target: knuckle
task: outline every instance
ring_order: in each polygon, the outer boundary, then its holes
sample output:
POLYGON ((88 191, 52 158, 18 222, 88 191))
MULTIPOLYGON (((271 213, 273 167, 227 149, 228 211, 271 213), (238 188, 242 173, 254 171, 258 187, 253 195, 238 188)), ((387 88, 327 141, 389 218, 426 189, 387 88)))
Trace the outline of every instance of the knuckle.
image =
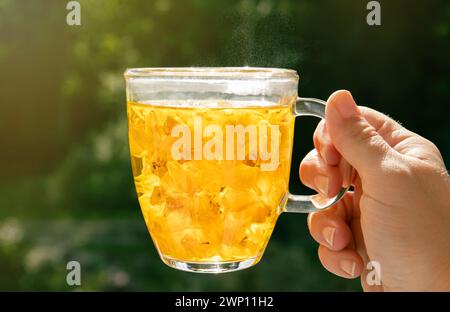
POLYGON ((318 158, 318 153, 316 149, 314 149, 309 152, 308 153, 303 159, 301 163, 302 166, 302 164, 307 165, 312 163, 316 163, 318 158))

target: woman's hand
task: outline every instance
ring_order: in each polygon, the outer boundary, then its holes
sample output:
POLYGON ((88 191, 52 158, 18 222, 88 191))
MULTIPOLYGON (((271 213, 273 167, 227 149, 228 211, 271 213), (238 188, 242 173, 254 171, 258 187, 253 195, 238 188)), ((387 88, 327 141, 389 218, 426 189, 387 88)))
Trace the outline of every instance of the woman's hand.
POLYGON ((329 197, 335 196, 342 186, 354 185, 354 192, 349 192, 336 206, 309 215, 308 224, 311 234, 319 244, 319 258, 325 268, 336 275, 347 278, 360 277, 364 290, 450 290, 450 179, 439 151, 433 143, 406 129, 386 115, 365 107, 357 107, 349 91, 338 91, 329 98, 326 110, 326 118, 318 126, 314 134, 315 149, 306 156, 300 167, 300 177, 304 184, 329 197), (368 261, 375 261, 380 264, 381 285, 368 285, 366 279, 368 261))

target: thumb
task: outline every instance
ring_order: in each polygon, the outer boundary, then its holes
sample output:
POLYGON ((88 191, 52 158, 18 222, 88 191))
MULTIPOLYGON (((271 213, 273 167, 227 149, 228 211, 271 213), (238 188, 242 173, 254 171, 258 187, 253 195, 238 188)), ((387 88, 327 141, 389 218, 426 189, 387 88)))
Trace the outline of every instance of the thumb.
POLYGON ((357 170, 359 174, 364 175, 364 172, 378 170, 381 166, 383 160, 391 148, 383 138, 377 133, 375 128, 364 118, 356 104, 350 92, 345 90, 334 92, 327 101, 326 114, 326 124, 332 143, 342 156, 357 170))

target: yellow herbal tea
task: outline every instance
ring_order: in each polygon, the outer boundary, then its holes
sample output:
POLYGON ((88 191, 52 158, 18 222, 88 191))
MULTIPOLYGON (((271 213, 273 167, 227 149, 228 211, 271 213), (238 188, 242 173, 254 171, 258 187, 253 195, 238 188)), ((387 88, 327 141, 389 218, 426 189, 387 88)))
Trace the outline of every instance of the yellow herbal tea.
POLYGON ((270 237, 277 219, 284 205, 288 188, 294 121, 290 103, 281 106, 276 104, 250 107, 231 102, 190 104, 144 103, 127 102, 131 160, 135 185, 141 207, 149 232, 158 250, 165 258, 193 262, 223 262, 260 258, 270 237))

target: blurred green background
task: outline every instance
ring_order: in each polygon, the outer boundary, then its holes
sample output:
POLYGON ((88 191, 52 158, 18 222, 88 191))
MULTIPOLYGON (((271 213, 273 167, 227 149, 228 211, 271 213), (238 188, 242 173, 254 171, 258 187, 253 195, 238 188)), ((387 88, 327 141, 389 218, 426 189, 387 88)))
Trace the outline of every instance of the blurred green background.
MULTIPOLYGON (((382 26, 371 27, 366 24, 366 1, 334 0, 91 0, 81 1, 81 26, 67 26, 66 0, 29 1, 20 0, 0 0, 0 290, 86 290, 213 291, 217 290, 292 291, 361 291, 359 282, 337 278, 323 269, 317 257, 317 246, 308 234, 305 215, 282 215, 261 263, 245 271, 222 275, 198 275, 176 271, 165 266, 158 258, 141 216, 133 186, 128 153, 123 72, 128 67, 185 66, 263 66, 293 68, 300 72, 300 94, 326 99, 335 89, 345 88, 351 90, 359 104, 370 106, 387 114, 436 143, 448 166, 450 159, 450 1, 381 1, 382 26), (66 283, 66 262, 78 260, 82 267, 82 287, 69 287, 66 283)), ((311 137, 316 121, 306 118, 296 125, 297 138, 290 189, 297 192, 306 190, 299 185, 297 171, 300 160, 312 146, 311 137)))

